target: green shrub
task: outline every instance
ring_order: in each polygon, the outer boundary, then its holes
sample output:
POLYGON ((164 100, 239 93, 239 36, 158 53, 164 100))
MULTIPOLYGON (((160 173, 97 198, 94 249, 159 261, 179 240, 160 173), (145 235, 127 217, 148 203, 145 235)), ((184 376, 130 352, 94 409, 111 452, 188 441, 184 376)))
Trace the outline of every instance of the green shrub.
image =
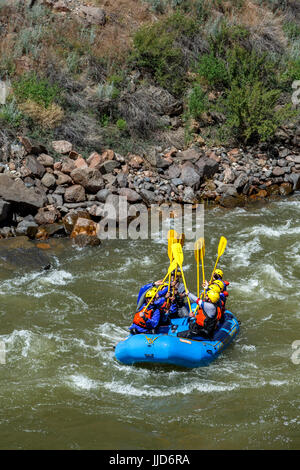
POLYGON ((192 40, 193 35, 197 34, 197 22, 193 19, 176 12, 172 15, 162 20, 150 25, 144 26, 138 30, 134 37, 134 49, 131 59, 135 66, 142 68, 151 73, 159 85, 167 89, 175 95, 179 95, 185 90, 186 86, 185 74, 187 70, 180 42, 181 38, 192 40))
POLYGON ((278 109, 277 105, 281 94, 281 90, 271 90, 265 87, 263 83, 259 81, 255 81, 254 83, 241 86, 238 82, 233 83, 229 92, 222 102, 227 118, 225 126, 230 132, 231 135, 238 139, 247 143, 254 140, 267 141, 271 139, 279 125, 294 115, 290 104, 278 109))
POLYGON ((206 81, 209 86, 219 88, 228 85, 228 75, 226 67, 225 62, 217 57, 212 53, 209 54, 205 54, 200 58, 197 69, 198 75, 206 81))
POLYGON ((300 36, 300 27, 297 23, 291 22, 287 22, 283 25, 283 29, 287 37, 291 40, 295 40, 299 38, 300 36))
POLYGON ((13 82, 13 87, 14 93, 18 101, 23 102, 30 100, 42 105, 47 108, 51 104, 60 99, 61 94, 61 90, 57 85, 53 85, 45 78, 39 78, 35 73, 31 73, 21 76, 20 78, 13 82))
POLYGON ((116 124, 118 129, 122 132, 126 132, 127 130, 127 124, 126 120, 125 120, 121 118, 117 120, 116 124))
POLYGON ((209 106, 208 103, 208 99, 205 92, 202 89, 200 85, 195 85, 192 90, 189 96, 188 101, 188 114, 195 119, 200 119, 201 115, 207 110, 209 106))

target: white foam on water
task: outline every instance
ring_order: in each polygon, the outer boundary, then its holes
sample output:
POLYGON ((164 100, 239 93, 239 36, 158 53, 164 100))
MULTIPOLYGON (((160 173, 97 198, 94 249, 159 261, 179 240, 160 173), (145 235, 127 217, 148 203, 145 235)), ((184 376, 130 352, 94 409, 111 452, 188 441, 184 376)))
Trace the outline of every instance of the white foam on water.
POLYGON ((130 383, 126 383, 113 381, 111 382, 106 382, 102 384, 104 388, 110 391, 121 395, 155 397, 163 397, 176 395, 180 394, 184 395, 188 395, 196 391, 208 393, 231 391, 239 387, 238 384, 223 385, 207 383, 189 383, 173 387, 169 386, 163 386, 157 387, 146 385, 137 386, 130 383))
POLYGON ((258 252, 262 250, 259 238, 255 237, 247 242, 243 241, 239 243, 240 242, 236 242, 231 246, 227 247, 227 254, 230 258, 231 263, 236 267, 240 267, 244 266, 247 267, 251 263, 250 259, 253 254, 258 252))
POLYGON ((23 357, 27 357, 30 350, 33 337, 33 333, 28 330, 14 330, 11 334, 5 335, 0 336, 1 340, 5 343, 6 348, 7 358, 9 358, 9 354, 16 351, 20 343, 21 347, 21 354, 23 357))
POLYGON ((240 349, 242 350, 240 351, 255 352, 256 350, 256 346, 254 345, 242 345, 240 349))
POLYGON ((41 282, 47 284, 49 284, 59 286, 63 286, 68 284, 74 279, 73 275, 69 272, 64 270, 56 270, 52 271, 49 271, 46 275, 41 278, 41 282))
POLYGON ((76 389, 89 391, 90 390, 95 389, 99 387, 99 383, 97 381, 90 379, 90 378, 80 374, 75 374, 70 376, 69 376, 64 379, 64 383, 71 387, 76 389))
POLYGON ((271 380, 270 382, 269 380, 269 385, 277 387, 285 386, 290 385, 288 381, 286 380, 271 380))

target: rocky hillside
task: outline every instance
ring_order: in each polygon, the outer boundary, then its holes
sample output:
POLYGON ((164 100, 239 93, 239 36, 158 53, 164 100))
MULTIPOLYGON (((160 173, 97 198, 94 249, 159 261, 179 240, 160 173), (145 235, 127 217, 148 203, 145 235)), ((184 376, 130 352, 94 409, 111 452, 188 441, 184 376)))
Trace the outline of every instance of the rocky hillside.
MULTIPOLYGON (((228 207, 277 194, 289 194, 300 188, 300 171, 299 150, 300 139, 297 85, 300 75, 300 4, 294 0, 237 0, 233 1, 211 0, 95 0, 91 1, 71 0, 0 0, 0 214, 1 236, 20 234, 43 238, 56 231, 71 233, 65 222, 70 211, 84 211, 87 218, 96 224, 103 218, 103 206, 107 199, 117 206, 117 196, 124 195, 130 205, 159 203, 213 201, 228 207)), ((89 230, 96 230, 91 222, 89 230)))

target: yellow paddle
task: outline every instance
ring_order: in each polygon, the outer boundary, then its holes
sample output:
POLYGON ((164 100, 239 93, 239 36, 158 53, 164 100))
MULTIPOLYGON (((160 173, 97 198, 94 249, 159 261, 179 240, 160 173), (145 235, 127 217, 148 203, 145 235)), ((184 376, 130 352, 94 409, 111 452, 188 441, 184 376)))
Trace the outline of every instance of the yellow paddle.
POLYGON ((164 285, 164 281, 166 280, 167 276, 171 274, 171 272, 175 270, 177 266, 177 263, 174 259, 173 261, 170 265, 167 273, 163 280, 161 285, 159 286, 157 290, 153 295, 146 306, 143 310, 147 310, 148 307, 157 293, 164 285))
MULTIPOLYGON (((172 251, 174 259, 174 260, 180 267, 182 275, 183 282, 184 284, 185 290, 187 293, 187 288, 184 274, 182 266, 183 262, 183 256, 182 247, 180 243, 176 243, 172 245, 172 251)), ((192 311, 189 297, 187 296, 188 303, 190 311, 191 312, 192 311)))
MULTIPOLYGON (((198 299, 200 296, 200 281, 199 262, 199 258, 201 258, 202 267, 202 271, 203 283, 205 282, 204 263, 205 249, 205 244, 204 239, 205 238, 201 237, 195 242, 194 248, 195 246, 195 251, 194 251, 197 264, 197 293, 198 299)), ((205 294, 205 289, 204 291, 204 296, 205 294)))
MULTIPOLYGON (((168 256, 171 264, 173 260, 172 248, 172 244, 177 243, 178 233, 174 230, 172 229, 168 231, 168 256)), ((171 272, 169 275, 168 289, 168 293, 170 290, 171 276, 171 272)), ((169 304, 169 300, 168 298, 167 304, 169 304)), ((177 265, 176 267, 176 274, 177 272, 177 265)))
POLYGON ((227 243, 227 239, 223 236, 221 236, 218 247, 218 255, 217 260, 216 262, 211 276, 210 283, 212 282, 213 276, 217 266, 218 262, 220 258, 223 254, 226 248, 227 243))

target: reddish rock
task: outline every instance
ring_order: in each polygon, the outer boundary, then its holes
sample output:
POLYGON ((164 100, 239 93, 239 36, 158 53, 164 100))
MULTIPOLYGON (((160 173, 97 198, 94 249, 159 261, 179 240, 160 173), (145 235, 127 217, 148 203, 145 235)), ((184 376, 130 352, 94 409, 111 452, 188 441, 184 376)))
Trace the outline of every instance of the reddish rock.
POLYGON ((90 220, 91 219, 90 215, 88 211, 83 209, 79 209, 81 210, 72 210, 65 215, 62 220, 66 233, 70 234, 72 232, 76 222, 79 217, 88 219, 90 220))
POLYGON ((72 180, 70 176, 66 174, 59 171, 54 171, 54 173, 57 177, 56 183, 58 186, 61 185, 68 184, 72 184, 72 180))
POLYGON ((43 166, 47 168, 48 167, 52 167, 54 163, 54 159, 50 156, 46 154, 40 154, 37 158, 37 159, 43 166))
POLYGON ((81 157, 78 157, 74 162, 76 168, 87 168, 88 166, 88 165, 85 159, 81 157))
POLYGON ((130 154, 129 157, 129 166, 131 166, 133 168, 137 169, 141 167, 144 161, 143 158, 137 155, 130 154))
POLYGON ((104 161, 102 156, 98 153, 97 152, 93 152, 89 157, 87 160, 87 163, 90 168, 94 168, 99 169, 99 167, 103 162, 104 161))
POLYGON ((65 192, 64 197, 65 202, 72 202, 70 203, 77 202, 84 202, 86 199, 85 191, 84 187, 78 184, 76 184, 67 188, 65 192))
POLYGON ((43 225, 52 224, 58 220, 60 216, 60 214, 58 210, 53 206, 45 206, 47 207, 40 208, 37 213, 35 217, 35 220, 38 225, 43 225))
POLYGON ((74 160, 71 159, 67 157, 66 156, 62 163, 61 171, 64 173, 69 174, 76 168, 74 161, 74 160))
POLYGON ((53 166, 54 170, 60 171, 62 167, 62 162, 55 162, 53 166))
POLYGON ((100 244, 100 240, 97 236, 97 223, 91 220, 84 218, 78 217, 75 224, 72 232, 70 238, 74 239, 75 243, 81 246, 91 245, 95 246, 100 244))
POLYGON ((285 169, 281 167, 278 166, 274 168, 272 172, 273 176, 281 176, 285 174, 285 169))

